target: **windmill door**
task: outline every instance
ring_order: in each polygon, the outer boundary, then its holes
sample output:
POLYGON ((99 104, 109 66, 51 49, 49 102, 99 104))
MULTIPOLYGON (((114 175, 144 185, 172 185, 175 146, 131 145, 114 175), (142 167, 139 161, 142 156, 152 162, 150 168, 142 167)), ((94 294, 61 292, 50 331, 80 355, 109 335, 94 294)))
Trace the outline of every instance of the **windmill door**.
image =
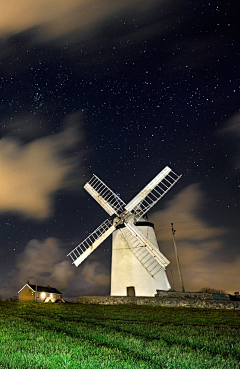
POLYGON ((131 296, 131 297, 135 296, 135 287, 133 286, 129 286, 131 287, 127 287, 127 296, 131 296))

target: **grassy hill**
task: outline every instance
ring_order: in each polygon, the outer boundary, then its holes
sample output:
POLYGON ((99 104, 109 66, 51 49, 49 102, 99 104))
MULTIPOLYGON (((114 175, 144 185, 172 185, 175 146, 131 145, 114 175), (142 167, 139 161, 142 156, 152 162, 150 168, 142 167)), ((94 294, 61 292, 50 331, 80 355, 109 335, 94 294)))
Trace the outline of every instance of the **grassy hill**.
POLYGON ((240 338, 239 334, 240 320, 240 311, 184 308, 176 308, 141 306, 116 306, 65 304, 57 304, 0 302, 0 368, 55 368, 112 368, 116 369, 163 368, 202 368, 240 368, 240 338))

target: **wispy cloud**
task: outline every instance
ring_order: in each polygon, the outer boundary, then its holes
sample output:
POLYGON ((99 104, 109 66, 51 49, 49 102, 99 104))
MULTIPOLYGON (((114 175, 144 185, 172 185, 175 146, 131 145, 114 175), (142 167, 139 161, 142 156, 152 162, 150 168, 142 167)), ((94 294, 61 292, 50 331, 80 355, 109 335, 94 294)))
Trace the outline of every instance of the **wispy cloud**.
MULTIPOLYGON (((61 0, 43 0, 39 2, 32 0, 19 1, 13 0, 8 2, 0 0, 0 35, 7 36, 21 32, 33 27, 40 27, 42 36, 46 39, 56 38, 78 31, 80 32, 97 27, 99 23, 120 12, 128 11, 135 15, 143 15, 148 11, 154 11, 155 7, 159 5, 159 1, 153 0, 146 1, 142 0, 133 0, 130 2, 126 0, 119 1, 103 0, 71 0, 67 1, 61 0)), ((162 7, 170 3, 165 0, 161 0, 162 7)))
MULTIPOLYGON (((74 186, 74 182, 70 181, 70 177, 74 174, 79 163, 79 155, 68 153, 81 140, 83 136, 82 132, 78 132, 76 123, 72 118, 70 123, 62 132, 34 140, 26 144, 24 144, 12 137, 5 137, 1 139, 0 144, 0 212, 14 212, 29 218, 45 218, 51 215, 53 210, 53 194, 60 189, 66 188, 70 189, 74 186)), ((78 173, 77 178, 83 173, 78 173)))
POLYGON ((235 149, 235 156, 232 163, 233 167, 239 169, 240 167, 240 113, 239 113, 229 119, 225 124, 223 128, 218 131, 218 134, 224 135, 224 138, 226 138, 231 142, 235 149))
POLYGON ((171 262, 167 269, 169 275, 172 268, 175 282, 175 287, 180 288, 172 237, 171 226, 172 222, 176 231, 175 235, 177 244, 185 287, 189 291, 195 291, 199 290, 203 287, 210 287, 225 290, 229 292, 233 292, 239 290, 239 281, 240 254, 233 261, 228 252, 229 245, 224 243, 224 237, 226 230, 219 227, 214 227, 209 224, 200 217, 201 206, 204 201, 204 195, 199 185, 195 184, 186 188, 173 199, 168 202, 165 209, 156 213, 151 216, 150 220, 154 222, 160 248, 171 262))

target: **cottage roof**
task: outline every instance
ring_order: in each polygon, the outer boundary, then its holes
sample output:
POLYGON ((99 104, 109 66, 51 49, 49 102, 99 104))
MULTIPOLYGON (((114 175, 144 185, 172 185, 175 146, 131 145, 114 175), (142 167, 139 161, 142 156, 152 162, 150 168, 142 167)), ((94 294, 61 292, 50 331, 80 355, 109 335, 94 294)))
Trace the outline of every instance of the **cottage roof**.
MULTIPOLYGON (((48 293, 63 294, 55 288, 48 286, 41 286, 37 285, 37 292, 44 292, 48 293)), ((26 286, 30 287, 33 291, 36 291, 36 285, 34 284, 30 284, 28 283, 24 285, 24 286, 18 293, 26 286)))
MULTIPOLYGON (((48 286, 41 286, 37 285, 37 292, 42 292, 53 293, 60 294, 62 293, 55 288, 48 286)), ((36 290, 36 285, 30 284, 29 283, 30 288, 32 288, 35 292, 36 290)))

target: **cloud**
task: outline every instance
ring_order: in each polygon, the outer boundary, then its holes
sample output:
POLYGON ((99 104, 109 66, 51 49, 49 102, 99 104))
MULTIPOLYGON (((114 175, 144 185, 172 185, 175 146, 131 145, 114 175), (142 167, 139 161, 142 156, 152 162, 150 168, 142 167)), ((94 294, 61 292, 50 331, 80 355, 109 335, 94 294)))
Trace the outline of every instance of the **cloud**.
MULTIPOLYGON (((200 209, 204 201, 204 195, 198 183, 187 187, 171 200, 166 203, 166 207, 161 211, 152 214, 150 221, 154 222, 160 249, 171 262, 167 269, 170 281, 170 272, 172 268, 176 290, 181 290, 178 276, 171 230, 171 222, 176 230, 175 234, 186 291, 197 291, 204 287, 222 289, 229 293, 232 293, 239 290, 239 278, 240 256, 236 255, 234 259, 229 254, 229 245, 225 243, 226 230, 219 227, 213 227, 202 219, 199 214, 200 209)), ((67 252, 66 247, 57 238, 51 237, 42 241, 34 239, 28 242, 22 253, 16 256, 16 263, 9 276, 8 286, 2 284, 0 294, 6 298, 17 293, 28 278, 32 284, 37 280, 39 285, 49 284, 64 293, 65 298, 75 298, 81 295, 109 295, 110 277, 110 269, 95 259, 96 253, 92 255, 82 264, 77 269, 66 256, 67 252)))
POLYGON ((27 111, 26 113, 22 112, 22 114, 17 114, 12 117, 7 121, 1 124, 1 130, 3 135, 5 136, 17 138, 22 142, 26 143, 32 141, 37 138, 39 138, 46 135, 47 132, 51 133, 51 127, 48 127, 47 121, 38 113, 31 116, 27 111))
POLYGON ((186 291, 197 291, 204 287, 208 287, 225 290, 230 293, 240 290, 238 282, 239 278, 240 256, 239 254, 233 261, 228 252, 229 245, 225 243, 224 238, 226 230, 219 227, 213 227, 205 222, 200 216, 201 207, 204 203, 204 195, 199 185, 195 184, 186 188, 174 198, 168 202, 164 210, 154 213, 150 219, 155 224, 155 228, 160 248, 163 253, 171 262, 167 269, 170 281, 171 283, 170 272, 172 268, 174 278, 175 288, 181 290, 177 269, 171 229, 171 222, 176 230, 175 235, 185 287, 186 291))
POLYGON ((218 131, 218 134, 223 134, 228 140, 230 137, 231 142, 234 146, 236 150, 235 159, 234 157, 233 167, 239 169, 240 169, 240 113, 238 113, 227 121, 225 124, 223 128, 218 131))
MULTIPOLYGON (((37 27, 41 28, 41 34, 46 39, 56 38, 76 31, 81 32, 98 26, 100 22, 105 20, 119 12, 128 11, 136 15, 144 15, 148 9, 152 11, 159 5, 159 1, 153 0, 146 1, 144 0, 133 0, 130 2, 127 0, 118 1, 104 0, 42 0, 38 2, 34 0, 26 0, 22 1, 12 0, 7 1, 0 0, 0 35, 7 36, 25 31, 30 28, 37 27)), ((163 0, 161 2, 163 7, 170 2, 163 0)))
POLYGON ((61 241, 54 237, 49 237, 42 241, 35 239, 29 241, 22 252, 15 256, 15 266, 9 273, 9 280, 0 281, 0 294, 5 298, 16 295, 28 279, 30 283, 35 284, 46 286, 47 284, 60 290, 63 294, 65 299, 71 299, 81 295, 105 295, 109 294, 110 278, 110 272, 102 263, 89 259, 85 261, 82 265, 77 268, 73 265, 67 255, 66 246, 61 243, 61 241))
POLYGON ((86 283, 88 283, 92 285, 96 285, 100 286, 107 287, 110 285, 110 274, 102 264, 96 261, 92 261, 94 262, 86 262, 83 267, 82 271, 82 275, 85 279, 86 283))
POLYGON ((225 128, 221 131, 224 132, 228 132, 232 134, 232 135, 236 135, 235 134, 240 138, 240 113, 238 114, 237 114, 229 120, 228 121, 225 126, 225 128))
POLYGON ((34 140, 29 143, 24 144, 12 137, 5 137, 1 139, 0 144, 0 212, 13 212, 18 213, 28 218, 33 218, 40 219, 48 217, 52 214, 53 208, 52 198, 54 193, 59 190, 64 188, 71 189, 76 183, 69 178, 75 173, 80 160, 79 155, 68 153, 72 148, 76 147, 78 143, 82 138, 82 133, 78 132, 76 122, 74 123, 75 118, 71 118, 72 122, 62 132, 34 140))
POLYGON ((8 272, 8 280, 5 275, 0 285, 0 293, 5 299, 11 296, 17 295, 17 293, 23 286, 28 279, 30 283, 46 286, 47 284, 58 289, 64 293, 76 279, 77 270, 72 265, 70 261, 66 257, 66 252, 62 243, 57 239, 53 237, 50 237, 42 241, 35 239, 30 240, 25 247, 23 251, 15 256, 14 267, 8 272))
POLYGON ((36 239, 30 240, 21 254, 17 256, 15 276, 13 280, 14 284, 18 283, 18 285, 24 284, 28 278, 34 284, 36 280, 40 286, 42 283, 43 285, 50 284, 55 287, 61 289, 65 289, 68 287, 69 283, 74 277, 75 270, 69 260, 66 260, 66 256, 63 247, 60 242, 60 241, 53 237, 40 241, 36 239))

